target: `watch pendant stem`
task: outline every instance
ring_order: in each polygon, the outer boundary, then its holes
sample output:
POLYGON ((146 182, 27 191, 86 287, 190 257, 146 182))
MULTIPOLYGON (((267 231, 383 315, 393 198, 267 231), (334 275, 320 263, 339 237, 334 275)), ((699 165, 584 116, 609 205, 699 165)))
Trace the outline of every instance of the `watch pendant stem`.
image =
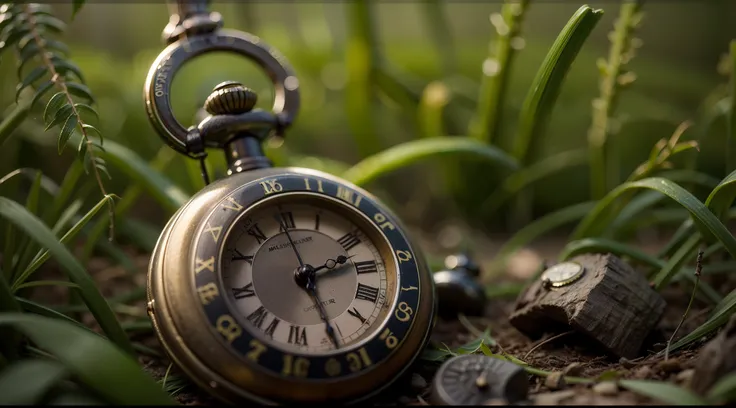
MULTIPOLYGON (((225 145, 225 150, 228 169, 228 175, 261 168, 271 167, 272 163, 264 154, 261 144, 262 136, 250 131, 242 131, 233 135, 225 145)), ((254 108, 257 101, 257 96, 255 92, 239 83, 232 81, 226 81, 216 86, 204 105, 206 111, 212 115, 238 115, 249 112, 254 108)))

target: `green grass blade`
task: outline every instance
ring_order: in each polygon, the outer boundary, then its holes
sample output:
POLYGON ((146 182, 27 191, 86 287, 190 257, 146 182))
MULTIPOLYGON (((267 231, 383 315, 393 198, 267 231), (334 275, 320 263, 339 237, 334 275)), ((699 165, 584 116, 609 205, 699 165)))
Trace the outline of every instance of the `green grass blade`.
MULTIPOLYGON (((736 40, 732 40, 730 44, 730 64, 731 68, 730 77, 730 94, 731 100, 727 124, 728 129, 727 140, 727 153, 732 153, 732 147, 736 142, 736 40)), ((732 170, 733 163, 732 162, 733 158, 727 157, 726 163, 728 167, 728 170, 732 170)))
POLYGON ((556 100, 565 78, 577 55, 603 14, 603 10, 595 10, 584 4, 577 10, 560 33, 546 56, 535 78, 523 103, 520 115, 518 130, 514 141, 513 154, 522 164, 526 164, 530 155, 530 147, 535 144, 535 138, 541 138, 543 128, 556 100))
POLYGON ((9 314, 0 314, 0 325, 10 325, 26 335, 39 347, 53 354, 71 373, 88 387, 106 399, 108 403, 119 405, 171 405, 173 401, 160 388, 152 378, 145 373, 131 356, 124 353, 107 340, 69 323, 54 319, 27 314, 9 314))
POLYGON ((652 177, 637 181, 624 183, 606 195, 583 221, 579 225, 573 235, 575 239, 583 238, 599 234, 600 231, 605 230, 606 226, 603 220, 607 221, 606 212, 619 196, 630 191, 640 189, 648 189, 661 192, 689 211, 701 231, 715 238, 722 243, 731 256, 736 258, 736 239, 707 207, 690 193, 677 184, 669 180, 657 177, 652 177))
POLYGON ((734 170, 717 185, 708 196, 705 203, 712 212, 722 219, 736 198, 736 170, 734 170))
POLYGON ((30 359, 17 362, 0 372, 0 405, 34 405, 42 402, 42 399, 54 385, 68 376, 68 372, 64 366, 55 361, 38 359, 30 359))
POLYGON ((342 161, 331 159, 325 157, 305 156, 293 154, 290 154, 286 161, 288 166, 301 167, 323 171, 327 173, 339 176, 350 168, 350 166, 342 161))
POLYGON ((493 261, 491 266, 484 275, 484 280, 488 278, 495 272, 501 271, 510 255, 544 234, 557 228, 580 219, 584 217, 594 206, 596 202, 584 202, 553 212, 542 217, 527 225, 516 233, 500 248, 493 261))
POLYGON ((517 44, 521 39, 521 28, 530 0, 507 0, 502 7, 500 14, 494 13, 491 17, 491 21, 495 27, 495 34, 492 46, 489 46, 490 55, 484 60, 482 68, 482 75, 476 112, 469 128, 469 133, 479 140, 490 144, 494 142, 501 127, 506 96, 510 80, 514 58, 519 51, 517 44))
POLYGON ((372 154, 382 147, 376 131, 376 123, 378 122, 374 116, 374 73, 374 69, 378 64, 378 47, 374 27, 373 14, 375 6, 368 0, 354 0, 347 5, 349 34, 347 39, 346 54, 347 84, 345 89, 347 116, 352 135, 361 156, 366 156, 372 154))
POLYGON ((151 253, 155 246, 161 231, 160 229, 146 222, 136 220, 136 219, 129 218, 120 223, 120 229, 122 234, 130 238, 132 242, 142 250, 147 251, 147 253, 151 253))
POLYGON ((78 285, 71 282, 66 281, 46 280, 42 280, 36 281, 25 282, 21 284, 16 288, 19 290, 26 288, 38 287, 43 286, 66 287, 78 289, 79 287, 78 285))
POLYGON ((105 142, 105 152, 99 154, 109 163, 125 173, 137 184, 142 185, 147 192, 168 211, 173 214, 179 208, 191 198, 170 180, 161 173, 155 170, 134 151, 113 141, 109 140, 105 142))
POLYGON ((0 146, 2 146, 9 138, 13 133, 27 117, 30 111, 31 98, 21 98, 10 113, 6 116, 5 116, 0 124, 0 146))
POLYGON ((736 372, 733 372, 720 378, 710 389, 707 394, 707 399, 713 404, 722 404, 736 400, 736 372))
POLYGON ((349 169, 342 176, 346 179, 358 185, 364 185, 396 169, 410 165, 422 160, 447 155, 473 155, 512 170, 517 168, 516 161, 500 149, 467 137, 447 137, 441 138, 422 139, 406 142, 392 147, 374 155, 366 158, 349 169))
POLYGON ((540 180, 550 176, 559 171, 586 164, 587 162, 587 150, 582 149, 559 153, 541 160, 525 168, 519 170, 513 173, 503 181, 498 191, 493 193, 482 205, 482 211, 486 214, 491 214, 498 210, 507 200, 523 189, 540 180))
POLYGON ((649 397, 658 401, 674 405, 707 405, 709 404, 700 397, 686 389, 667 382, 648 380, 622 380, 618 382, 620 386, 638 394, 649 397))
POLYGON ((52 232, 57 236, 77 215, 83 204, 83 199, 80 198, 71 203, 62 213, 59 217, 57 221, 52 228, 52 232))
MULTIPOLYGON (((670 346, 670 353, 688 345, 715 331, 727 322, 732 314, 736 311, 736 289, 724 297, 722 301, 715 307, 711 315, 707 321, 693 331, 682 338, 670 346)), ((664 353, 663 350, 660 354, 664 353)))
MULTIPOLYGON (((3 355, 7 359, 15 359, 18 355, 18 347, 20 339, 10 328, 0 328, 0 367, 3 367, 2 360, 3 355)), ((9 286, 4 278, 0 276, 0 312, 20 312, 21 310, 20 304, 16 300, 11 291, 9 286)))
POLYGON ((560 261, 565 261, 577 255, 587 253, 612 253, 618 256, 626 256, 636 261, 652 267, 659 268, 663 267, 664 263, 658 259, 638 249, 619 242, 603 238, 586 238, 568 243, 559 256, 560 261))
MULTIPOLYGON (((38 214, 38 208, 41 192, 41 184, 43 175, 41 171, 36 171, 36 173, 26 200, 26 209, 33 214, 38 214)), ((23 236, 20 241, 20 244, 16 250, 19 255, 18 260, 14 266, 15 270, 13 272, 12 276, 16 275, 20 269, 25 267, 28 263, 34 247, 33 243, 28 236, 23 236)))
POLYGON ((48 212, 44 217, 44 221, 50 226, 60 215, 63 212, 77 187, 79 186, 78 182, 84 171, 83 164, 79 161, 76 160, 72 162, 67 170, 63 180, 60 185, 53 201, 53 203, 48 212))
POLYGON ((418 109, 418 114, 419 135, 424 138, 439 137, 446 133, 445 127, 443 121, 443 110, 449 101, 450 93, 446 85, 443 82, 435 81, 428 84, 425 88, 422 94, 418 109))
POLYGON ((665 287, 687 262, 694 259, 698 249, 701 239, 700 234, 694 233, 675 253, 667 262, 666 264, 655 277, 653 281, 655 284, 655 289, 660 290, 665 287))
MULTIPOLYGON (((71 228, 67 232, 58 242, 60 244, 65 244, 71 241, 87 223, 91 221, 94 216, 114 198, 114 196, 109 195, 104 197, 71 228)), ((49 259, 51 255, 50 250, 40 250, 31 263, 19 276, 13 283, 13 292, 17 291, 20 285, 24 283, 45 261, 49 259)))
POLYGON ((448 16, 445 9, 443 0, 429 0, 422 3, 426 25, 426 29, 429 33, 436 51, 442 67, 443 77, 448 77, 454 74, 457 67, 456 61, 457 59, 454 51, 452 35, 449 25, 448 16))
POLYGON ((109 306, 100 293, 92 279, 74 257, 44 224, 34 215, 29 213, 20 205, 4 197, 0 197, 0 215, 30 236, 43 247, 47 248, 50 254, 54 256, 63 270, 68 273, 70 280, 80 286, 79 292, 100 326, 109 339, 124 351, 133 355, 134 353, 127 337, 109 306))
POLYGON ((692 218, 688 218, 681 224, 664 247, 659 251, 657 256, 660 258, 668 258, 672 256, 676 251, 689 237, 693 232, 693 228, 694 224, 692 218))
POLYGON ((21 297, 14 297, 23 310, 27 312, 51 318, 61 319, 62 320, 70 323, 96 334, 85 325, 65 315, 47 307, 37 303, 21 297))

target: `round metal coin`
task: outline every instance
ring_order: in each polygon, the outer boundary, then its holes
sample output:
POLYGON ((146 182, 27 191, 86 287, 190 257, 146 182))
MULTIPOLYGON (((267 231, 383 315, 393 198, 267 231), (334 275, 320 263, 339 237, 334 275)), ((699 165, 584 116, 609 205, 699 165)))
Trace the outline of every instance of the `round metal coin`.
POLYGON ((451 358, 442 365, 437 372, 433 381, 430 399, 432 404, 441 405, 479 405, 491 399, 503 399, 511 403, 527 399, 529 385, 527 376, 522 367, 509 362, 479 354, 468 354, 451 358))
POLYGON ((560 287, 565 286, 574 282, 581 278, 585 270, 583 266, 576 262, 565 262, 553 266, 544 271, 541 277, 542 281, 553 287, 560 287))

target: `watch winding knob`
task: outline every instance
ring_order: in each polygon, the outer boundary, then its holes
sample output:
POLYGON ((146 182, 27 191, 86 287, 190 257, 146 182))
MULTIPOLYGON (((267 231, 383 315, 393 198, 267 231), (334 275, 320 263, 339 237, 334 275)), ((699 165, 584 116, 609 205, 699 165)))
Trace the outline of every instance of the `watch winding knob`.
POLYGON ((245 113, 251 111, 254 107, 257 101, 257 94, 252 90, 235 81, 226 81, 217 85, 206 100, 204 106, 206 111, 212 115, 217 115, 228 114, 235 115, 245 113))

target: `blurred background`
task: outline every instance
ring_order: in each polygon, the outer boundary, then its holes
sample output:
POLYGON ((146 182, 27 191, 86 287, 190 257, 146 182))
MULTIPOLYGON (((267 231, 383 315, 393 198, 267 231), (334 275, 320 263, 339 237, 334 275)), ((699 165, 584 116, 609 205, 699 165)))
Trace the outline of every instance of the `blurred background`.
MULTIPOLYGON (((226 27, 254 33, 289 59, 302 84, 302 109, 283 144, 272 143, 268 150, 278 163, 285 156, 300 156, 302 164, 340 172, 365 157, 403 142, 424 137, 416 101, 403 101, 374 84, 351 83, 369 63, 359 58, 376 58, 427 103, 440 104, 445 135, 466 136, 478 95, 482 67, 496 36, 490 17, 501 9, 501 1, 447 1, 437 8, 434 2, 371 2, 370 11, 375 44, 366 53, 364 10, 348 2, 261 2, 213 2, 210 9, 222 13, 226 27), (367 110, 349 98, 363 89, 376 94, 367 110)), ((644 43, 628 67, 639 79, 620 95, 614 142, 620 149, 621 180, 646 158, 657 139, 669 137, 681 122, 701 117, 715 90, 728 79, 716 69, 732 38, 736 38, 736 1, 688 1, 646 2, 644 19, 636 35, 644 43)), ((142 97, 143 83, 153 60, 163 48, 161 33, 169 18, 166 4, 89 2, 70 24, 63 40, 71 47, 70 59, 80 66, 97 101, 102 135, 132 149, 149 161, 164 145, 147 120, 142 97)), ((531 218, 508 222, 513 200, 488 213, 481 206, 507 174, 491 165, 485 168, 466 159, 454 159, 459 171, 442 171, 447 161, 433 160, 399 170, 366 186, 379 195, 409 224, 448 248, 460 246, 463 234, 447 225, 474 225, 485 237, 504 236, 543 214, 590 199, 587 163, 571 166, 533 185, 531 218)), ((618 12, 618 1, 593 1, 587 4, 604 9, 605 15, 573 64, 539 146, 534 152, 534 160, 586 146, 593 99, 599 95, 600 74, 595 61, 608 56, 609 35, 618 12)), ((584 3, 572 1, 533 1, 524 19, 520 49, 512 69, 501 132, 495 144, 509 150, 522 103, 542 60, 569 17, 584 3)), ((259 107, 269 109, 273 96, 267 77, 248 61, 235 56, 211 54, 186 65, 174 81, 172 97, 177 118, 185 125, 194 124, 194 116, 214 86, 225 80, 239 80, 259 93, 259 107)), ((71 148, 59 157, 56 147, 56 130, 44 134, 42 127, 26 128, 34 138, 48 140, 48 148, 14 137, 0 151, 0 172, 6 173, 18 167, 36 167, 58 182, 74 155, 71 148)), ((714 121, 703 135, 696 165, 704 172, 723 178, 725 118, 714 121)), ((178 157, 163 172, 191 195, 202 187, 190 160, 178 157)), ((4 107, 12 105, 17 81, 15 62, 9 56, 0 63, 0 101, 4 107)), ((161 228, 169 217, 152 199, 145 197, 139 200, 131 216, 161 228)), ((121 194, 131 181, 112 166, 108 192, 121 194)), ((71 4, 54 4, 57 16, 69 22, 71 4)), ((222 159, 216 151, 210 155, 221 175, 222 159)), ((33 114, 40 121, 41 111, 33 114)))

